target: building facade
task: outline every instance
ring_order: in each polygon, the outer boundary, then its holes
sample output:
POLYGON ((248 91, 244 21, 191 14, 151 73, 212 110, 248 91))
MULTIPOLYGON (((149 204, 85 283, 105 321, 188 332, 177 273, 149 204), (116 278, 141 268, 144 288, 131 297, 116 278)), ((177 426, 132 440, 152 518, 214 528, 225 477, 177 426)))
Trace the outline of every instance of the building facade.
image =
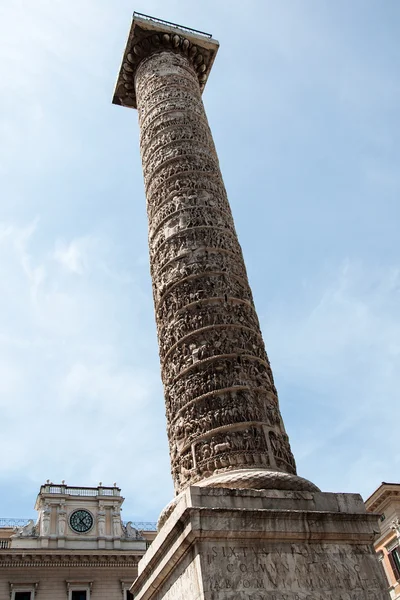
POLYGON ((130 521, 125 524, 121 519, 121 507, 124 499, 118 486, 76 487, 68 486, 63 482, 57 486, 47 481, 40 489, 35 505, 38 515, 37 521, 16 520, 16 525, 10 520, 3 520, 0 530, 0 598, 14 600, 131 600, 129 589, 137 575, 137 564, 155 535, 155 524, 148 523, 134 524, 130 521))
POLYGON ((368 512, 381 513, 380 528, 374 546, 385 572, 388 583, 390 595, 393 600, 400 600, 400 484, 383 482, 366 501, 366 508, 368 512))

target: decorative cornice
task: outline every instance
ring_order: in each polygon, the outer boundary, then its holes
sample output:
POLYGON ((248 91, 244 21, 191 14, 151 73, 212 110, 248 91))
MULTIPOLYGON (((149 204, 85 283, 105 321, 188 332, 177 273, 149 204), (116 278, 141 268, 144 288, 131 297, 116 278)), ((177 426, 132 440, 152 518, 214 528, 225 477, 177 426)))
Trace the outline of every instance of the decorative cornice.
POLYGON ((125 555, 117 554, 100 554, 96 555, 88 554, 67 553, 57 554, 50 551, 42 554, 28 553, 25 551, 22 553, 11 553, 9 552, 0 554, 0 568, 11 568, 44 567, 48 568, 73 567, 79 567, 83 566, 92 567, 122 567, 131 568, 136 567, 144 553, 134 555, 130 554, 125 555))
POLYGON ((201 92, 203 91, 218 48, 218 42, 195 34, 190 34, 174 26, 170 26, 146 20, 136 16, 133 21, 116 86, 113 100, 113 104, 136 108, 136 99, 134 79, 138 67, 142 60, 157 52, 168 51, 181 54, 187 57, 197 74, 201 92))
POLYGON ((365 502, 367 512, 382 512, 390 502, 394 501, 398 501, 400 497, 400 484, 389 484, 383 483, 365 502))

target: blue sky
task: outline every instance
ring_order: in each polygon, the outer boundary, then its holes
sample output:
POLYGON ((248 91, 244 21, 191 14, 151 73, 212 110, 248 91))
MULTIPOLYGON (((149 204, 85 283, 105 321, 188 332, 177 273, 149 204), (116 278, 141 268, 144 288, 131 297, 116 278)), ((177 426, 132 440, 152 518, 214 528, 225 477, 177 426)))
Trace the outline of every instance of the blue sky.
POLYGON ((124 519, 155 520, 172 495, 147 250, 147 225, 138 140, 137 113, 110 104, 133 9, 212 33, 222 44, 203 95, 279 394, 281 409, 300 473, 326 491, 359 492, 366 498, 382 481, 399 481, 400 454, 397 429, 400 418, 400 258, 399 254, 400 58, 398 39, 400 4, 395 0, 378 3, 371 0, 250 0, 244 4, 231 0, 204 0, 199 3, 165 0, 113 0, 14 0, 0 5, 0 197, 0 517, 32 517, 36 494, 46 479, 76 485, 119 484, 125 497, 124 519))

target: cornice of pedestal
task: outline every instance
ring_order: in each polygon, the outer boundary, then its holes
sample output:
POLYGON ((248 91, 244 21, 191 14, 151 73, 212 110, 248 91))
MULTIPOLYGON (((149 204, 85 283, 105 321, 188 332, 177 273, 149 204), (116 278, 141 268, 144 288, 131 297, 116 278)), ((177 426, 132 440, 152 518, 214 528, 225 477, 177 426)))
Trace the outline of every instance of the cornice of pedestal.
POLYGON ((144 18, 134 15, 113 97, 113 103, 132 108, 136 108, 136 98, 134 80, 137 68, 143 59, 154 53, 165 50, 186 55, 197 73, 201 91, 203 91, 218 49, 219 43, 206 34, 204 34, 148 18, 144 18))

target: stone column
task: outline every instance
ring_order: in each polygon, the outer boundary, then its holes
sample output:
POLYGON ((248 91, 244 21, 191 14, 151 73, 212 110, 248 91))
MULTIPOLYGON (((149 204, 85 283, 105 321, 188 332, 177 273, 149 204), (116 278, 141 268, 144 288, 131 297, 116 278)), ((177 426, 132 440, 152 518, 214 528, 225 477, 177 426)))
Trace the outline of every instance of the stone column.
POLYGON ((246 273, 201 96, 219 43, 192 31, 135 15, 113 102, 138 108, 142 156, 149 223, 150 260, 173 476, 178 497, 162 513, 158 535, 139 564, 139 575, 131 589, 136 600, 234 600, 387 600, 386 585, 371 544, 377 527, 377 515, 367 514, 361 497, 354 494, 322 494, 314 485, 298 476, 279 410, 278 400, 246 273))
POLYGON ((176 493, 193 483, 230 487, 317 489, 312 484, 296 476, 296 467, 279 409, 277 394, 264 344, 211 133, 200 95, 211 65, 211 51, 217 49, 217 42, 164 32, 139 29, 130 42, 122 70, 125 96, 118 96, 119 103, 137 105, 140 128, 140 143, 148 214, 150 259, 162 375, 164 385, 171 464, 176 493))

